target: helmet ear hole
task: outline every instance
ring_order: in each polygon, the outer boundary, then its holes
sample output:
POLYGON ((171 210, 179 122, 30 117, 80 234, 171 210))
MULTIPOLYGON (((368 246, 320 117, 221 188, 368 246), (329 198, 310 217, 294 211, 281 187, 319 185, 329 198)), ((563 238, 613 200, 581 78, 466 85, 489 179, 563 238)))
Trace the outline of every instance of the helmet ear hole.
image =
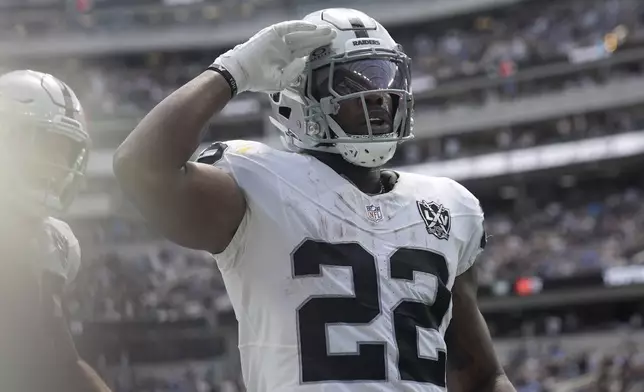
POLYGON ((276 103, 279 103, 281 98, 281 93, 279 92, 275 92, 277 93, 270 94, 271 100, 276 103))
POLYGON ((290 118, 292 110, 291 108, 284 106, 280 106, 278 109, 278 114, 288 120, 290 118))

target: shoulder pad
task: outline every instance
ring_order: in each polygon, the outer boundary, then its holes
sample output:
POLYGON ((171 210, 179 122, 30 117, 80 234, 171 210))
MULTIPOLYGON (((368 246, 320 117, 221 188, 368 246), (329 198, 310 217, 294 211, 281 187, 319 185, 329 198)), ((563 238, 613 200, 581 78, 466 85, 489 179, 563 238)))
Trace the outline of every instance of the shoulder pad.
POLYGON ((470 213, 478 215, 483 215, 483 211, 481 207, 478 199, 465 187, 461 184, 454 180, 446 177, 441 177, 448 185, 454 192, 456 199, 459 203, 463 209, 463 213, 470 213))
POLYGON ((50 233, 54 236, 56 241, 61 243, 60 246, 67 248, 71 245, 77 243, 78 241, 72 230, 69 225, 65 222, 61 220, 50 217, 47 222, 50 229, 50 233))
POLYGON ((63 221, 50 217, 46 222, 50 234, 55 244, 53 244, 60 259, 67 283, 71 282, 76 276, 80 267, 81 259, 80 248, 78 240, 71 229, 68 224, 63 221))

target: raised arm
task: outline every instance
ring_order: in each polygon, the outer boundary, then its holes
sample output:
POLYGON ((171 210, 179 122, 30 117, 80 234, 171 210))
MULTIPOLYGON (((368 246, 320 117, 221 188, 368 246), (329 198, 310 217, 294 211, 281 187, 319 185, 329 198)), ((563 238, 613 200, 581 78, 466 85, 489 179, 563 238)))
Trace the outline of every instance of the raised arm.
POLYGON ((231 176, 223 171, 214 167, 188 161, 199 144, 201 131, 211 117, 225 106, 232 96, 230 86, 220 74, 209 69, 177 90, 154 108, 141 122, 117 150, 114 159, 114 172, 123 191, 135 204, 147 220, 155 226, 168 238, 183 246, 217 253, 223 250, 231 240, 244 215, 246 207, 242 193, 231 176))
POLYGON ((311 23, 300 21, 287 21, 265 28, 247 41, 220 56, 208 70, 177 90, 158 105, 147 115, 117 150, 114 159, 114 172, 124 192, 137 206, 144 216, 168 238, 183 246, 218 253, 224 250, 231 241, 245 214, 246 202, 240 189, 231 175, 213 166, 188 162, 199 143, 201 131, 211 117, 222 109, 238 91, 281 91, 304 70, 304 57, 317 47, 330 43, 336 33, 328 27, 319 28, 311 23))

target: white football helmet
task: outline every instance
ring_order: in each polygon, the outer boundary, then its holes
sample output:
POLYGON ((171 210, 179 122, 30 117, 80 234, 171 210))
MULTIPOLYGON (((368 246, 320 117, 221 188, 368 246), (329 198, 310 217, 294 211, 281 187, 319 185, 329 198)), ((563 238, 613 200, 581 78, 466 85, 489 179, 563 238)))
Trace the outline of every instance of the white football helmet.
POLYGON ((330 45, 316 49, 308 56, 306 69, 293 85, 278 93, 269 94, 273 111, 270 121, 282 132, 282 140, 287 148, 294 151, 313 150, 341 154, 345 159, 353 164, 366 167, 379 167, 392 158, 399 143, 412 137, 413 119, 413 97, 411 89, 411 61, 382 25, 362 12, 352 9, 336 8, 318 11, 307 15, 304 20, 323 26, 330 26, 337 31, 337 36, 330 45), (386 133, 373 131, 382 123, 370 117, 366 97, 374 94, 390 94, 393 104, 392 123, 386 127, 386 133), (336 117, 342 104, 350 100, 360 100, 368 132, 354 132, 339 125, 336 117))
POLYGON ((9 207, 15 204, 29 213, 42 216, 64 211, 69 205, 76 194, 86 169, 90 145, 90 139, 87 132, 82 107, 74 92, 64 83, 51 75, 28 70, 19 70, 0 76, 0 162, 0 183, 3 189, 0 193, 0 201, 9 203, 9 207))

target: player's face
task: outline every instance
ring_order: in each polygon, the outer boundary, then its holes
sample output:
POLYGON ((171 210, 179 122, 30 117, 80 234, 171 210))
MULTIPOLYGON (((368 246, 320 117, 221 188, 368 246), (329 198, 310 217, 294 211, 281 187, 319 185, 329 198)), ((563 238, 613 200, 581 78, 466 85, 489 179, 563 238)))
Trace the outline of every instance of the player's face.
POLYGON ((58 134, 48 132, 36 139, 31 147, 26 150, 26 163, 25 167, 27 171, 26 176, 29 182, 37 188, 56 186, 62 183, 64 178, 69 173, 69 168, 73 166, 73 161, 77 155, 78 144, 69 138, 58 134))
POLYGON ((330 66, 326 66, 314 71, 312 81, 312 93, 317 99, 334 95, 341 97, 357 93, 363 93, 364 103, 360 97, 339 100, 340 107, 338 113, 331 116, 346 133, 352 135, 369 135, 368 122, 371 126, 371 130, 374 135, 388 134, 394 131, 393 121, 400 97, 396 94, 387 93, 379 90, 408 90, 408 81, 404 74, 401 64, 389 59, 379 58, 370 58, 334 64, 332 75, 330 66))
MULTIPOLYGON (((389 93, 375 93, 365 94, 365 102, 367 107, 368 119, 373 135, 379 135, 391 133, 393 128, 393 99, 389 93)), ((341 103, 339 111, 337 115, 333 116, 334 120, 345 130, 352 135, 369 135, 369 130, 367 123, 367 117, 361 99, 357 98, 344 101, 341 103)))

